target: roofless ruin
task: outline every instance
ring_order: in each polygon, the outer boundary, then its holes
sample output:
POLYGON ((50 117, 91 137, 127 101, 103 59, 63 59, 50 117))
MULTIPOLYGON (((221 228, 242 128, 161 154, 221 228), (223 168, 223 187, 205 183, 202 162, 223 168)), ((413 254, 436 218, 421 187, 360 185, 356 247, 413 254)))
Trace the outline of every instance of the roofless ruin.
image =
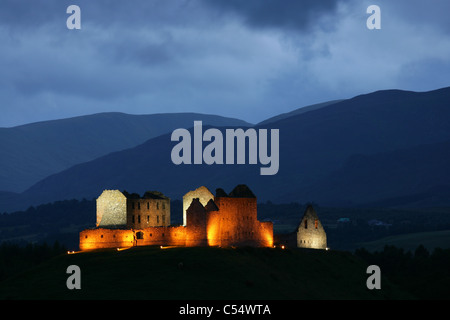
MULTIPOLYGON (((161 193, 154 191, 148 191, 142 196, 116 190, 105 190, 97 199, 97 219, 95 228, 83 230, 80 234, 80 250, 88 250, 104 248, 118 248, 138 246, 219 246, 223 247, 240 246, 273 247, 274 243, 273 223, 269 221, 258 221, 257 216, 257 198, 246 185, 237 185, 228 195, 224 190, 219 188, 214 196, 206 187, 200 187, 185 194, 183 198, 183 225, 171 225, 170 199, 161 193)), ((297 246, 326 249, 326 235, 312 207, 308 207, 296 232, 297 236, 297 246)))

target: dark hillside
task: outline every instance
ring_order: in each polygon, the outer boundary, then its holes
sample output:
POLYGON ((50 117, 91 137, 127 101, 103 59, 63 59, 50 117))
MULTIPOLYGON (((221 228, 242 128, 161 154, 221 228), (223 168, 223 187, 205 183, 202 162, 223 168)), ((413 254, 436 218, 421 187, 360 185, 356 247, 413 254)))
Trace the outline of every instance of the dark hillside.
POLYGON ((392 299, 411 298, 411 296, 391 284, 386 278, 382 278, 382 290, 368 290, 366 286, 367 274, 367 264, 349 253, 336 251, 308 250, 287 250, 267 248, 239 248, 235 249, 207 248, 175 248, 143 247, 121 251, 111 250, 58 256, 35 268, 0 283, 0 299, 93 299, 97 300, 110 299, 117 300, 128 299, 175 300, 179 299, 188 300, 244 300, 339 299, 392 299), (68 290, 66 286, 67 275, 66 268, 70 265, 78 265, 81 271, 81 290, 68 290))

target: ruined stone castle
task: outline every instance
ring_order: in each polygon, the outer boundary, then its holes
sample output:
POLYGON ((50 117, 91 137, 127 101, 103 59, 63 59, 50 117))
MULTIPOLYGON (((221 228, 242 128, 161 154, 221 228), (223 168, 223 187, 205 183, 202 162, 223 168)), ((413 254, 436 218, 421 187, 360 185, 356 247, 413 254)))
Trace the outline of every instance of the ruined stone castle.
POLYGON ((239 245, 262 246, 268 247, 273 246, 273 222, 261 222, 257 220, 257 199, 250 189, 244 185, 238 185, 227 195, 223 189, 217 189, 215 196, 206 187, 201 187, 186 194, 183 198, 183 225, 175 226, 170 224, 170 199, 158 192, 147 192, 141 197, 136 194, 123 193, 117 190, 105 190, 97 200, 97 217, 96 228, 84 230, 80 234, 80 241, 79 245, 81 250, 152 245, 172 246, 232 246, 239 245))
MULTIPOLYGON (((183 198, 183 225, 171 225, 170 218, 170 199, 160 192, 148 191, 142 196, 116 190, 105 190, 97 199, 97 216, 95 228, 83 230, 80 234, 79 244, 80 250, 87 250, 105 248, 117 248, 154 245, 163 246, 249 246, 270 247, 274 246, 273 223, 266 221, 257 221, 257 198, 246 185, 237 185, 228 195, 224 190, 219 188, 214 196, 206 187, 200 187, 185 194, 183 198)), ((325 232, 313 209, 308 207, 296 231, 297 247, 326 249, 326 237, 325 232)))

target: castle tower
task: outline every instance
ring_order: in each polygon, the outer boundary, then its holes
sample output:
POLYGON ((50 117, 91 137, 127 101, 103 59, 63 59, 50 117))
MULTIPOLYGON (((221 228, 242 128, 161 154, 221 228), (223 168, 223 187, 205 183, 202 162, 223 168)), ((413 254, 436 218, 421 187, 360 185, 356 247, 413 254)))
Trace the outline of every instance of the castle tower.
POLYGON ((220 227, 217 232, 218 232, 219 245, 223 246, 244 245, 269 246, 273 246, 273 226, 272 222, 260 222, 257 218, 257 198, 249 188, 245 185, 238 185, 228 195, 221 189, 217 189, 214 201, 219 209, 218 215, 214 214, 220 223, 220 227))
POLYGON ((96 227, 122 227, 126 226, 127 222, 127 199, 121 191, 117 190, 104 190, 102 194, 98 197, 96 201, 97 211, 97 216, 96 227))
POLYGON ((312 205, 309 205, 306 209, 304 214, 296 231, 297 237, 297 247, 305 248, 322 249, 327 249, 327 240, 325 231, 312 205))

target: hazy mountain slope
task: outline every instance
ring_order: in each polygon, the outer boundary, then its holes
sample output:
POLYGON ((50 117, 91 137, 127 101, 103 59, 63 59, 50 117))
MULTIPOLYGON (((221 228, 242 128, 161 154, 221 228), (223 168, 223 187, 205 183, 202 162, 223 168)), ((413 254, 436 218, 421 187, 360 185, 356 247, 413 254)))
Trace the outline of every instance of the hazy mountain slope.
POLYGON ((272 184, 276 182, 285 188, 276 198, 287 201, 296 197, 309 197, 308 188, 341 167, 350 156, 357 154, 371 155, 383 152, 388 152, 420 145, 442 142, 450 139, 450 124, 447 120, 450 116, 450 88, 422 93, 409 92, 396 90, 380 91, 371 94, 363 95, 313 111, 278 121, 269 125, 280 128, 280 170, 278 176, 274 178, 272 184))
POLYGON ((319 109, 345 100, 342 99, 340 100, 334 100, 316 104, 302 107, 286 113, 280 114, 260 122, 258 125, 263 125, 283 119, 287 118, 307 112, 319 109))
MULTIPOLYGON (((450 137, 450 88, 421 93, 392 90, 363 95, 312 111, 280 120, 257 128, 276 128, 280 130, 280 169, 276 176, 259 176, 260 165, 174 165, 170 157, 171 149, 176 143, 170 141, 170 134, 151 139, 137 147, 114 153, 74 167, 44 179, 22 194, 17 204, 49 202, 58 199, 96 197, 105 189, 117 188, 141 193, 147 190, 159 190, 171 197, 179 199, 186 192, 201 185, 211 188, 223 187, 227 191, 241 183, 247 183, 261 201, 270 200, 275 202, 308 201, 320 199, 322 204, 338 201, 351 203, 405 195, 403 186, 413 180, 409 175, 425 177, 429 174, 430 180, 425 184, 418 184, 411 192, 419 192, 422 186, 427 191, 432 184, 432 175, 427 173, 438 163, 441 170, 450 159, 448 153, 442 153, 442 159, 438 159, 440 148, 445 148, 450 137), (372 188, 380 188, 385 191, 374 195, 366 176, 378 181, 372 188), (354 163, 355 155, 367 156, 367 163, 359 167, 354 163), (416 161, 402 167, 402 162, 414 153, 416 161), (374 171, 372 163, 383 166, 374 171), (380 175, 390 169, 394 174, 380 175), (422 151, 431 157, 419 157, 422 151), (404 150, 413 148, 410 155, 404 150), (433 145, 428 152, 425 145, 433 145), (345 180, 352 187, 346 189, 345 180), (388 167, 396 163, 401 167, 388 167), (386 154, 379 159, 377 154, 386 154)), ((7 208, 8 203, 3 203, 3 208, 7 208)), ((447 178, 444 174, 440 182, 447 178)))
POLYGON ((432 204, 434 199, 434 205, 450 205, 450 167, 449 163, 450 157, 450 141, 417 146, 410 148, 370 155, 356 155, 349 157, 342 167, 318 182, 308 190, 309 196, 319 202, 324 201, 334 204, 363 204, 373 202, 374 205, 405 205, 410 204, 421 205, 432 204), (447 195, 447 199, 442 199, 441 195, 447 195))
POLYGON ((250 125, 244 121, 211 115, 203 115, 191 113, 140 115, 132 115, 120 113, 103 113, 58 120, 41 122, 9 128, 0 128, 0 190, 20 192, 49 175, 61 171, 79 163, 89 161, 114 151, 122 150, 138 145, 151 138, 171 131, 176 128, 191 125, 194 120, 202 119, 206 123, 217 126, 226 125, 250 125))

